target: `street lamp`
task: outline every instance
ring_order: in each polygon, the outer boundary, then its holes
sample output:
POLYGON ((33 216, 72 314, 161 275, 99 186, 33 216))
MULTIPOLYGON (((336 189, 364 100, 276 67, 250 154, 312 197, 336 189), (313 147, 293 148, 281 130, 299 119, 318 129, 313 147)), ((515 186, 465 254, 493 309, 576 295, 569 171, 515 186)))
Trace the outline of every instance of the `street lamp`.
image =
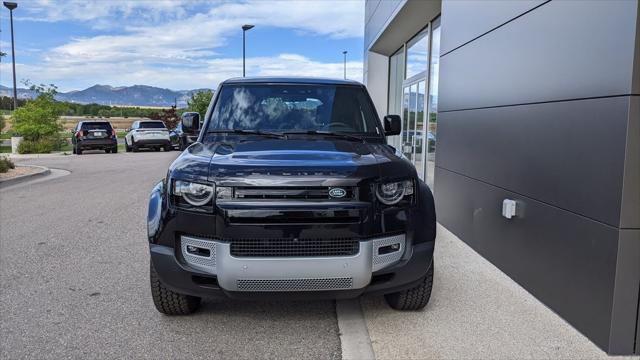
POLYGON ((254 27, 254 25, 246 24, 242 26, 243 34, 243 77, 245 77, 245 62, 246 64, 245 55, 245 34, 246 32, 254 27))
POLYGON ((346 81, 346 63, 347 51, 343 51, 342 54, 343 52, 344 60, 344 78, 346 81))
POLYGON ((17 106, 17 92, 16 81, 15 58, 14 36, 13 23, 13 18, 12 13, 14 9, 18 6, 16 2, 8 2, 6 1, 2 3, 5 7, 9 9, 10 13, 10 17, 11 39, 12 52, 13 74, 13 110, 16 110, 17 106))

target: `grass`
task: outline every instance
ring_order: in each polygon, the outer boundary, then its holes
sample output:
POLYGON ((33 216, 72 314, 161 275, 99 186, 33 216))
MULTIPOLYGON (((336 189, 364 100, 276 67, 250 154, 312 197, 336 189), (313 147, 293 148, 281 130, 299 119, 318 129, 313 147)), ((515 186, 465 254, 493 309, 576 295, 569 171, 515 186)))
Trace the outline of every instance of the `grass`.
POLYGON ((0 146, 0 153, 11 153, 11 146, 0 146))

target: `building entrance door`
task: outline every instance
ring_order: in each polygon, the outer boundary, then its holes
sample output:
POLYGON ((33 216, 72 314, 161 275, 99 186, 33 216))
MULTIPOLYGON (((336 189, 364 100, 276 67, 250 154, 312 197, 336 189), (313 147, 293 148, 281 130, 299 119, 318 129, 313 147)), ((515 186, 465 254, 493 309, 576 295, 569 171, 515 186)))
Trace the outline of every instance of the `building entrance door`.
POLYGON ((425 89, 426 81, 423 79, 409 83, 405 83, 403 90, 403 105, 402 148, 404 154, 415 166, 419 177, 424 180, 426 154, 425 147, 426 132, 425 119, 425 89))

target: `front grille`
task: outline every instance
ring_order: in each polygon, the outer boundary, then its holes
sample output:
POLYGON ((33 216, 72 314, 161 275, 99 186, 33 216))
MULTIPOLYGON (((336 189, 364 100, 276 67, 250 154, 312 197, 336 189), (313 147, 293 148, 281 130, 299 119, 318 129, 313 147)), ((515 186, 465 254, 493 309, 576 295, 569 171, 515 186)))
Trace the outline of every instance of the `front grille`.
POLYGON ((239 291, 304 291, 302 290, 311 291, 345 289, 353 288, 353 278, 349 277, 344 277, 342 278, 318 278, 296 279, 257 279, 237 280, 237 286, 239 291))
POLYGON ((265 199, 278 200, 352 200, 357 199, 357 189, 353 187, 236 187, 233 196, 235 199, 254 200, 261 200, 265 199), (331 189, 340 189, 344 191, 334 191, 332 196, 331 189), (334 196, 338 194, 342 194, 342 196, 334 196))
POLYGON ((359 241, 352 239, 235 239, 230 240, 231 255, 241 257, 311 257, 334 256, 349 256, 356 255, 359 250, 359 241))

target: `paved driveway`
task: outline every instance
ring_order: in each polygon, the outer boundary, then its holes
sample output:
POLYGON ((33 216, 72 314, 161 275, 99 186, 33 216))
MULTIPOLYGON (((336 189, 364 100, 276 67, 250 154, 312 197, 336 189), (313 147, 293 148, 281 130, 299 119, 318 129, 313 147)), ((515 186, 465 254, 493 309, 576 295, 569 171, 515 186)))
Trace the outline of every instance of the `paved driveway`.
POLYGON ((173 358, 340 358, 340 346, 334 302, 206 302, 200 311, 189 317, 166 317, 157 312, 153 306, 148 287, 148 249, 146 243, 146 200, 149 190, 165 173, 168 165, 179 152, 97 154, 53 157, 21 162, 69 170, 72 174, 31 185, 22 184, 0 190, 0 358, 173 358))
POLYGON ((293 358, 337 359, 344 355, 358 360, 370 345, 379 359, 526 358, 606 358, 606 354, 452 234, 440 226, 436 247, 436 275, 432 299, 425 311, 404 313, 391 310, 379 296, 363 299, 364 319, 359 311, 347 313, 343 302, 339 305, 340 321, 336 319, 335 303, 331 301, 311 302, 205 302, 200 311, 189 317, 165 317, 154 309, 148 287, 148 251, 145 237, 147 193, 164 175, 168 165, 179 153, 175 152, 110 153, 98 153, 75 156, 44 156, 38 159, 17 161, 72 171, 69 175, 61 176, 59 170, 47 178, 0 189, 0 359, 27 358, 293 358))

